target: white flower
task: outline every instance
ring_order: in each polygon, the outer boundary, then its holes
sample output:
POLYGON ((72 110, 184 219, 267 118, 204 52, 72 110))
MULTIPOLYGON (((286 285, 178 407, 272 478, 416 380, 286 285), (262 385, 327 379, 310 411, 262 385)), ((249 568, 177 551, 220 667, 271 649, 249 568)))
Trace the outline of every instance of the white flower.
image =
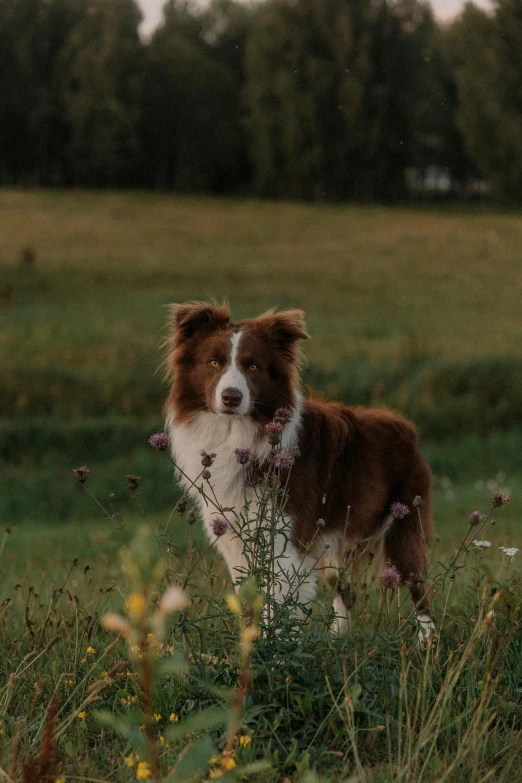
POLYGON ((473 540, 472 543, 475 547, 480 548, 488 548, 491 546, 491 542, 490 542, 486 540, 473 540))
POLYGON ((519 549, 514 547, 508 548, 500 546, 499 548, 505 555, 511 559, 513 557, 518 553, 519 549))
POLYGON ((159 610, 164 614, 171 614, 186 607, 189 603, 188 598, 180 587, 173 585, 167 589, 161 598, 158 604, 159 610))

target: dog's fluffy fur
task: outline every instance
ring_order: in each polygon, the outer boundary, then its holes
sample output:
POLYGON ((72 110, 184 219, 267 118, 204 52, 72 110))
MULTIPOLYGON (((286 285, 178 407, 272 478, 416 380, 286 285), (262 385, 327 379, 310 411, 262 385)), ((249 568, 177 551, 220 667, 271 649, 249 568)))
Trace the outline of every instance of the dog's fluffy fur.
POLYGON ((302 311, 268 312, 256 318, 233 323, 228 306, 199 302, 173 306, 173 327, 167 363, 173 384, 166 405, 166 420, 174 460, 185 476, 181 481, 198 502, 206 531, 223 555, 234 580, 245 573, 247 567, 241 540, 229 530, 217 539, 211 529, 216 510, 205 503, 192 483, 201 473, 201 451, 217 454, 211 472, 216 499, 222 508, 243 508, 247 499, 255 506, 255 491, 245 485, 243 467, 238 464, 233 450, 248 447, 261 466, 270 452, 265 427, 279 407, 288 408, 293 414, 283 433, 283 449, 298 447, 299 453, 288 476, 288 496, 285 508, 291 527, 291 542, 276 542, 275 560, 285 551, 281 571, 307 570, 298 590, 300 602, 310 601, 316 593, 315 572, 324 572, 335 588, 334 606, 338 629, 347 624, 352 598, 348 583, 337 579, 347 554, 380 549, 386 565, 393 566, 409 586, 422 625, 431 626, 424 576, 427 565, 426 543, 432 532, 430 504, 430 471, 418 448, 415 427, 403 417, 386 409, 366 409, 323 401, 303 400, 300 388, 299 341, 308 339, 302 311), (408 505, 410 513, 402 519, 395 519, 389 509, 394 502, 408 505), (422 498, 421 508, 411 508, 416 495, 422 498), (324 527, 318 529, 318 519, 324 520, 324 527))

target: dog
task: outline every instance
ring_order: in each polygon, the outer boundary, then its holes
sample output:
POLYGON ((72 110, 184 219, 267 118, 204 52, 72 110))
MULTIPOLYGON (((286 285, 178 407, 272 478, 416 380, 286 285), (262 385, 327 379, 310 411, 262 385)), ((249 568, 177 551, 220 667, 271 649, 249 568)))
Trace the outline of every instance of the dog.
POLYGON ((427 637, 433 628, 424 576, 428 566, 427 543, 432 533, 430 470, 418 447, 416 428, 404 417, 386 409, 370 409, 302 398, 299 343, 308 338, 302 310, 270 311, 255 318, 234 322, 227 304, 195 302, 172 306, 172 327, 168 344, 167 367, 172 386, 165 406, 166 424, 172 455, 185 489, 198 503, 206 533, 222 555, 235 583, 249 571, 242 538, 230 527, 216 531, 216 519, 223 519, 222 509, 244 509, 246 501, 256 507, 256 489, 245 482, 245 467, 237 456, 246 453, 261 469, 269 462, 271 450, 267 430, 282 430, 278 450, 291 455, 281 472, 287 491, 283 515, 291 527, 288 536, 278 532, 273 557, 279 573, 287 575, 287 588, 280 587, 280 601, 290 591, 291 575, 304 575, 298 582, 299 605, 306 606, 315 598, 317 575, 324 574, 334 589, 335 631, 347 629, 353 598, 349 582, 342 577, 348 552, 356 560, 358 553, 379 550, 394 577, 409 586, 422 639, 427 637), (214 503, 201 495, 202 454, 207 456, 214 503), (269 424, 278 416, 284 427, 269 424))

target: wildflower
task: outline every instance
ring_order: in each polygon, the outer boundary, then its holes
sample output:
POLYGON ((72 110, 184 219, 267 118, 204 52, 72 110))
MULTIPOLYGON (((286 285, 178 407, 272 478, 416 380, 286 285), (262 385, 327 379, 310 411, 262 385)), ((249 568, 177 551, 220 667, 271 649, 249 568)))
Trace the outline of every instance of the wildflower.
POLYGON ((87 660, 86 657, 84 657, 81 659, 81 663, 84 664, 85 664, 87 660))
POLYGON ((274 421, 280 421, 283 425, 287 423, 291 419, 292 415, 292 411, 285 407, 280 407, 276 409, 274 416, 274 421))
POLYGON ((247 735, 244 735, 240 736, 239 741, 240 746, 244 748, 245 747, 251 742, 251 737, 247 735))
POLYGON ((123 759, 126 766, 130 768, 134 766, 139 760, 139 755, 137 754, 132 753, 123 759))
POLYGON ((253 646, 253 642, 258 638, 259 634, 259 629, 254 626, 249 626, 244 629, 242 634, 241 643, 241 647, 244 654, 247 655, 252 651, 253 646))
POLYGON ((398 520, 402 519, 407 516, 411 512, 408 506, 400 502, 393 502, 390 507, 390 511, 394 519, 398 520))
POLYGON ((492 502, 494 507, 500 507, 506 503, 510 501, 510 497, 499 489, 493 492, 492 498, 492 502))
POLYGON ((480 548, 488 548, 491 546, 491 542, 490 542, 486 540, 473 540, 472 543, 475 547, 480 548))
POLYGON ((202 478, 207 481, 210 479, 212 474, 211 473, 208 469, 205 469, 202 474, 202 478))
POLYGON ((320 518, 319 518, 316 523, 316 526, 321 529, 325 527, 326 524, 324 519, 320 518))
POLYGON ((241 605, 238 597, 233 593, 229 593, 231 594, 227 594, 226 599, 227 606, 230 612, 234 614, 241 614, 241 605))
POLYGON ((185 498, 181 498, 177 503, 175 507, 176 511, 181 514, 184 514, 187 506, 187 499, 185 498))
POLYGON ((272 422, 268 422, 265 426, 265 431, 268 433, 281 433, 283 430, 283 425, 278 421, 270 421, 272 422))
POLYGON ((482 522, 486 517, 486 515, 481 512, 477 510, 473 512, 472 513, 469 518, 469 522, 470 526, 475 526, 482 522))
POLYGON ((214 533, 217 537, 220 537, 226 533, 228 526, 228 521, 224 517, 220 516, 215 516, 212 521, 212 529, 214 533))
POLYGON ((66 783, 66 777, 64 776, 59 776, 61 777, 56 778, 54 783, 66 783))
POLYGON ((142 761, 138 763, 136 770, 136 780, 146 780, 150 778, 152 773, 150 768, 150 764, 146 761, 142 761))
POLYGON ((72 679, 67 679, 66 682, 66 686, 68 687, 72 687, 74 684, 74 680, 72 679))
POLYGON ((210 467, 213 463, 216 456, 216 454, 215 453, 209 454, 204 451, 200 451, 201 455, 202 458, 201 463, 203 467, 210 467))
POLYGON ((181 588, 172 584, 165 592, 159 602, 158 607, 163 614, 171 614, 185 608, 188 604, 188 598, 181 588))
POLYGON ((129 615, 134 622, 138 622, 142 619, 146 609, 147 603, 145 595, 139 592, 131 592, 127 598, 126 605, 127 611, 129 615))
POLYGON ((292 466, 294 462, 294 457, 288 452, 281 451, 274 455, 274 466, 278 469, 285 470, 289 470, 292 466))
POLYGON ((125 476, 127 484, 127 488, 131 491, 135 491, 139 488, 139 483, 141 480, 141 476, 134 474, 129 474, 125 476))
POLYGON ((414 497, 413 504, 414 507, 419 508, 423 506, 423 500, 421 496, 418 495, 414 497))
POLYGON ((159 738, 159 742, 161 746, 165 745, 165 739, 163 735, 160 735, 159 738))
POLYGON ((86 711, 82 711, 78 713, 77 718, 77 719, 82 720, 84 720, 86 717, 86 711))
POLYGON ((500 546, 499 548, 505 555, 511 559, 513 557, 518 553, 519 549, 514 547, 508 548, 500 546))
POLYGON ((189 510, 187 517, 187 522, 189 525, 193 525, 196 521, 196 512, 194 507, 189 510))
POLYGON ((394 589, 400 585, 401 577, 398 571, 392 567, 390 567, 383 570, 380 576, 382 583, 384 587, 390 589, 394 589))
POLYGON ((250 461, 251 457, 251 450, 248 448, 235 448, 234 452, 236 456, 236 459, 239 464, 244 465, 250 461))
POLYGON ((96 653, 96 649, 90 646, 89 646, 86 651, 87 656, 88 655, 92 655, 96 653))
POLYGON ((174 712, 169 715, 169 720, 171 723, 175 723, 179 722, 179 718, 174 712))
POLYGON ((88 475, 91 471, 87 466, 83 466, 73 470, 73 472, 76 476, 76 478, 79 483, 86 483, 88 475))
POLYGON ((162 718, 162 715, 158 713, 154 713, 154 718, 156 722, 160 722, 162 718))
POLYGON ((221 768, 226 771, 230 771, 236 767, 236 763, 233 757, 230 752, 225 751, 222 758, 221 763, 221 768))
POLYGON ((113 612, 109 612, 101 617, 101 624, 106 630, 123 635, 127 633, 130 629, 129 623, 121 616, 113 612))
POLYGON ((219 769, 214 769, 209 771, 209 778, 212 779, 223 776, 223 770, 219 769))
POLYGON ((159 433, 155 433, 149 437, 148 442, 152 448, 160 450, 166 450, 168 446, 168 435, 164 432, 159 433))

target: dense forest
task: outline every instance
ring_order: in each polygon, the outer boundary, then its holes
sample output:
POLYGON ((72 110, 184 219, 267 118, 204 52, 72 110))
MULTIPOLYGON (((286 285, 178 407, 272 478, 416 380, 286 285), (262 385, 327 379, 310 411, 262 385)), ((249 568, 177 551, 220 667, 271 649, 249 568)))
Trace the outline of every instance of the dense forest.
POLYGON ((428 172, 445 172, 450 192, 464 197, 473 193, 476 182, 485 183, 491 195, 507 199, 522 198, 522 0, 497 0, 490 16, 469 3, 454 25, 438 26, 428 3, 411 0, 268 0, 250 5, 229 0, 215 0, 205 8, 179 0, 167 0, 162 24, 148 41, 139 36, 140 12, 135 0, 0 0, 0 183, 43 186, 134 187, 217 193, 233 192, 311 200, 389 200, 425 194, 428 172))

